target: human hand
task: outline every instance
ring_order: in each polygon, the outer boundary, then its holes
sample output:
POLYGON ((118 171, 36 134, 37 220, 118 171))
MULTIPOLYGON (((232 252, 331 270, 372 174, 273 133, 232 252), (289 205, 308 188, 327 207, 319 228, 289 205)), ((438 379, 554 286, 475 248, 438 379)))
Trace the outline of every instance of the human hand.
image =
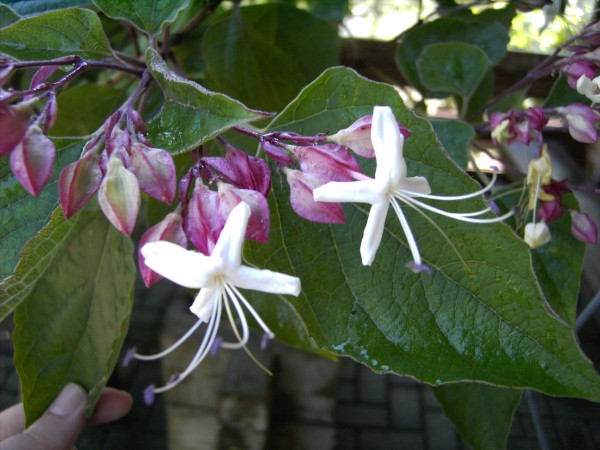
POLYGON ((43 415, 28 428, 24 429, 25 420, 22 404, 18 404, 0 412, 0 450, 29 450, 33 449, 48 450, 68 450, 72 449, 79 435, 86 424, 101 424, 119 419, 129 412, 132 402, 131 396, 126 392, 111 388, 105 388, 89 421, 86 421, 85 412, 88 398, 86 392, 79 386, 73 383, 68 383, 43 415))

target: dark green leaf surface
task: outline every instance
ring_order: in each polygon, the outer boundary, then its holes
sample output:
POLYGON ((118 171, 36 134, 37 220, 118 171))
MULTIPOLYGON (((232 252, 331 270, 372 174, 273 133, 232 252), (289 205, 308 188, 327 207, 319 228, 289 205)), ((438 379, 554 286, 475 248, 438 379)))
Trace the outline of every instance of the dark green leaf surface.
POLYGON ((512 418, 521 398, 521 391, 474 383, 458 383, 431 388, 443 408, 446 415, 453 423, 463 438, 473 450, 502 450, 506 448, 506 440, 511 427, 512 418))
POLYGON ((118 232, 100 213, 83 211, 73 219, 74 223, 55 249, 51 263, 28 296, 16 310, 13 340, 15 349, 15 365, 20 376, 26 420, 29 425, 44 411, 66 383, 76 382, 90 391, 89 413, 112 372, 126 333, 132 306, 132 297, 135 268, 132 259, 133 247, 130 239, 118 232))
POLYGON ((198 84, 179 76, 170 69, 155 50, 149 48, 147 52, 147 64, 154 78, 163 90, 166 101, 159 115, 148 124, 150 138, 154 146, 166 149, 173 153, 180 153, 194 148, 232 126, 244 123, 264 117, 261 113, 248 109, 241 103, 225 95, 208 91, 198 84))
POLYGON ((82 136, 90 134, 97 130, 103 124, 107 117, 119 107, 125 98, 123 91, 112 87, 94 84, 84 84, 62 91, 57 97, 59 114, 56 123, 50 131, 50 135, 57 136, 82 136))
POLYGON ((507 30, 497 23, 480 23, 472 21, 466 21, 454 18, 442 18, 415 28, 406 34, 397 47, 395 58, 396 64, 410 84, 426 94, 430 94, 421 81, 415 63, 420 56, 424 48, 430 44, 449 42, 461 42, 479 47, 488 57, 491 65, 496 64, 505 54, 509 38, 507 30))
POLYGON ((110 46, 105 36, 98 16, 93 11, 82 9, 68 9, 54 11, 41 15, 23 19, 7 27, 0 30, 0 51, 21 60, 49 59, 71 55, 78 55, 84 58, 100 59, 112 55, 110 46))
MULTIPOLYGON (((84 143, 80 141, 66 141, 56 142, 57 150, 57 156, 51 179, 48 184, 36 198, 30 195, 18 182, 10 170, 8 158, 0 158, 0 251, 2 255, 0 259, 0 281, 11 274, 19 259, 19 255, 24 244, 35 235, 48 221, 53 211, 58 206, 58 177, 63 167, 77 159, 82 150, 84 143)), ((4 315, 3 306, 3 298, 0 296, 0 320, 4 315)))
MULTIPOLYGON (((571 229, 571 220, 570 215, 567 211, 562 218, 549 224, 552 238, 549 243, 532 251, 533 266, 541 286, 548 301, 557 314, 572 327, 575 327, 576 311, 580 280, 585 250, 585 244, 572 236, 571 229)), ((573 209, 578 209, 576 200, 570 195, 563 198, 573 209)))
POLYGON ((240 8, 211 26, 204 36, 202 50, 212 88, 238 99, 251 107, 266 110, 280 110, 307 84, 319 75, 324 69, 338 64, 339 50, 336 29, 306 12, 287 5, 270 4, 240 8))
POLYGON ((22 16, 30 15, 48 12, 53 10, 70 8, 82 6, 87 6, 92 4, 91 0, 3 0, 3 3, 7 4, 17 13, 22 16))
POLYGON ((443 147, 451 157, 461 168, 466 169, 468 161, 469 149, 469 145, 475 134, 473 127, 465 122, 458 120, 451 120, 437 119, 431 121, 435 133, 443 147))
POLYGON ((456 95, 460 95, 465 100, 471 97, 479 85, 488 67, 489 61, 486 53, 476 46, 457 42, 430 44, 424 48, 417 62, 419 75, 424 86, 431 91, 438 92, 450 92, 456 95))
POLYGON ((165 24, 173 22, 181 11, 187 7, 188 0, 146 0, 141 2, 134 0, 93 0, 100 10, 110 17, 116 19, 127 20, 143 31, 146 31, 152 35, 160 32, 165 24))
MULTIPOLYGON (((509 387, 530 387, 552 394, 600 400, 600 381, 592 366, 579 350, 571 328, 549 313, 531 267, 529 248, 504 224, 482 225, 468 224, 436 216, 431 217, 448 237, 454 247, 422 216, 407 208, 405 213, 415 235, 425 262, 432 270, 432 275, 414 274, 403 267, 411 259, 404 235, 396 217, 390 212, 380 248, 372 266, 364 267, 360 264, 359 247, 368 213, 368 205, 345 206, 347 224, 327 226, 302 220, 290 210, 287 187, 274 186, 275 205, 272 209, 272 234, 280 230, 274 245, 253 249, 250 260, 258 265, 277 260, 275 269, 301 277, 303 290, 301 297, 289 299, 317 343, 324 349, 359 360, 377 371, 409 375, 431 384, 461 381, 481 381, 509 387)), ((349 69, 330 69, 307 88, 272 122, 272 128, 291 130, 309 134, 346 127, 359 117, 371 113, 373 104, 392 105, 398 120, 413 131, 404 148, 410 176, 426 176, 435 194, 459 194, 476 190, 476 184, 448 160, 436 139, 429 123, 408 111, 391 86, 368 82, 349 69)), ((455 211, 472 211, 485 207, 481 199, 439 205, 455 211)), ((373 173, 373 164, 364 163, 365 173, 373 173)))

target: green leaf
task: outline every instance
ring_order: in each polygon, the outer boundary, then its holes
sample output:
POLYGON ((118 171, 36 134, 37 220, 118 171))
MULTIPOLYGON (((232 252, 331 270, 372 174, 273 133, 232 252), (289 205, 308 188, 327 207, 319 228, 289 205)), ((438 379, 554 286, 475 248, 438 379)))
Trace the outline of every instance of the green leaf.
POLYGON ((502 450, 506 448, 506 440, 510 431, 513 415, 520 402, 521 391, 495 387, 488 385, 473 383, 460 383, 431 388, 443 408, 446 415, 454 424, 467 444, 475 450, 502 450))
POLYGON ((103 31, 98 15, 90 10, 80 9, 68 9, 49 12, 45 14, 20 20, 11 25, 0 30, 0 51, 21 60, 49 59, 71 55, 78 55, 84 58, 101 59, 112 55, 110 46, 103 31))
POLYGON ((431 44, 425 47, 416 63, 421 80, 426 88, 435 92, 450 92, 456 95, 460 95, 465 100, 470 98, 480 83, 488 67, 489 60, 485 52, 473 45, 455 42, 431 44))
MULTIPOLYGON (((572 236, 571 229, 571 221, 570 214, 566 213, 563 217, 549 225, 552 237, 549 243, 532 251, 534 269, 540 284, 548 301, 556 313, 572 327, 575 327, 576 312, 581 274, 585 249, 585 244, 572 236)), ((571 194, 562 198, 564 203, 577 210, 578 208, 576 200, 571 194)))
POLYGON ((11 8, 5 5, 0 4, 0 29, 15 22, 19 20, 20 16, 14 12, 11 8))
MULTIPOLYGON (((36 198, 32 196, 22 187, 11 173, 8 158, 0 158, 0 252, 2 256, 0 260, 0 280, 11 274, 17 264, 21 250, 26 242, 38 233, 41 228, 47 223, 53 211, 58 206, 58 178, 61 170, 68 164, 77 159, 82 150, 84 141, 56 141, 57 155, 51 179, 48 184, 36 198)), ((4 317, 2 297, 0 297, 0 320, 4 317)))
POLYGON ((146 52, 147 63, 152 75, 163 91, 166 101, 159 115, 148 124, 149 134, 154 146, 166 149, 175 154, 192 149, 232 126, 241 124, 264 117, 262 113, 247 108, 241 103, 222 94, 211 92, 191 81, 181 77, 171 70, 154 49, 150 48, 146 52))
POLYGON ((15 350, 15 365, 20 377, 27 424, 31 424, 44 412, 66 383, 76 382, 91 392, 87 414, 91 412, 116 363, 127 329, 132 306, 132 298, 135 269, 132 259, 133 246, 130 239, 118 232, 100 213, 83 211, 76 216, 72 226, 54 250, 52 261, 29 295, 15 311, 15 328, 13 338, 15 350))
POLYGON ((30 15, 48 12, 53 10, 70 8, 83 6, 87 6, 92 4, 91 0, 3 0, 3 3, 7 4, 17 13, 22 16, 30 15))
MULTIPOLYGON (((491 65, 496 64, 505 54, 509 38, 507 30, 497 23, 482 23, 471 21, 466 21, 454 18, 442 18, 415 28, 407 33, 397 47, 395 58, 396 65, 410 84, 428 96, 432 95, 421 82, 415 62, 428 45, 437 43, 460 42, 476 46, 486 53, 491 65)), ((443 59, 438 65, 443 65, 443 59)))
POLYGON ((213 24, 206 32, 203 40, 202 51, 207 68, 207 75, 214 90, 226 93, 252 107, 264 110, 280 110, 307 84, 327 68, 338 64, 339 52, 336 28, 306 12, 287 5, 267 4, 240 8, 213 24))
POLYGON ((444 148, 459 167, 466 169, 468 162, 469 150, 469 146, 475 134, 473 127, 465 122, 457 120, 433 119, 431 122, 436 135, 444 148))
POLYGON ((107 117, 113 113, 121 104, 125 98, 123 90, 117 89, 112 87, 94 84, 84 84, 62 91, 57 97, 59 114, 56 122, 49 134, 53 136, 83 136, 94 132, 103 124, 107 117))
POLYGON ((173 22, 181 11, 187 7, 189 0, 153 0, 141 2, 134 0, 94 0, 94 4, 103 12, 108 16, 114 19, 127 20, 143 31, 148 31, 152 36, 161 31, 165 24, 173 22))
POLYGON ((568 84, 567 77, 561 74, 555 82, 551 90, 543 104, 544 108, 555 108, 561 106, 566 106, 572 103, 581 103, 585 105, 590 105, 590 100, 578 93, 576 89, 571 88, 568 84))
MULTIPOLYGON (((303 292, 299 297, 288 299, 303 320, 311 337, 323 348, 340 355, 347 355, 370 366, 375 371, 408 375, 430 384, 464 381, 480 381, 513 388, 531 387, 553 395, 578 396, 593 400, 600 400, 600 378, 578 347, 572 330, 548 311, 532 270, 529 249, 505 224, 478 225, 460 222, 437 215, 430 216, 438 230, 420 214, 406 207, 404 212, 418 243, 425 262, 432 270, 431 275, 413 273, 404 267, 411 257, 402 228, 394 214, 389 214, 380 248, 372 266, 365 267, 360 264, 359 247, 369 210, 368 205, 346 205, 346 225, 322 225, 300 219, 290 210, 288 189, 274 184, 275 205, 271 211, 272 234, 279 233, 273 244, 252 255, 251 261, 260 267, 278 257, 279 264, 272 269, 301 277, 303 292)), ((346 127, 362 116, 371 113, 374 104, 392 106, 398 120, 413 132, 403 148, 410 176, 425 176, 435 195, 453 195, 476 191, 477 185, 444 154, 429 123, 408 110, 392 87, 368 81, 349 69, 336 68, 328 70, 307 88, 272 122, 270 129, 283 129, 309 134, 346 127)), ((473 211, 485 208, 483 200, 475 198, 438 205, 452 211, 473 211)), ((374 173, 374 161, 363 163, 365 174, 374 173)))

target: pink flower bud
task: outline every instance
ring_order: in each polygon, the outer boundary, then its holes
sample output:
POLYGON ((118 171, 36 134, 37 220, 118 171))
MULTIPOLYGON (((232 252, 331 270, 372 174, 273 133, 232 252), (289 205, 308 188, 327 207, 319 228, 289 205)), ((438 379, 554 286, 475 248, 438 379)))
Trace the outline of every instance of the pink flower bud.
MULTIPOLYGON (((368 158, 374 158, 375 154, 371 140, 371 135, 372 115, 368 115, 360 118, 347 128, 341 130, 328 138, 337 144, 347 147, 360 156, 368 158)), ((405 126, 398 124, 400 130, 404 138, 408 138, 411 133, 405 126)))
POLYGON ((177 212, 173 212, 168 214, 163 220, 147 230, 141 237, 139 245, 138 256, 139 265, 141 276, 147 288, 163 277, 146 266, 141 250, 146 243, 160 241, 166 241, 174 243, 184 248, 187 247, 187 239, 183 229, 181 215, 177 212))
POLYGON ((132 143, 129 133, 122 131, 118 126, 114 126, 110 138, 107 134, 105 153, 109 158, 114 153, 119 156, 123 163, 127 166, 129 165, 129 155, 132 143))
POLYGON ((220 202, 219 206, 219 210, 224 222, 229 216, 231 210, 241 202, 244 202, 250 206, 251 210, 251 215, 248 222, 245 238, 267 244, 269 239, 270 217, 268 203, 264 195, 257 191, 237 188, 225 183, 219 183, 218 192, 220 202))
POLYGON ((298 215, 310 221, 324 223, 344 223, 345 220, 341 203, 315 202, 313 196, 313 190, 331 181, 331 179, 324 175, 319 173, 307 173, 297 170, 284 168, 290 188, 290 202, 293 209, 298 215))
POLYGON ((107 172, 98 190, 98 201, 103 212, 110 222, 120 231, 129 237, 135 225, 141 201, 141 197, 139 185, 136 176, 126 169, 118 156, 115 152, 110 158, 108 163, 107 172))
POLYGON ((85 205, 92 197, 98 189, 102 180, 103 176, 100 166, 100 157, 95 152, 91 151, 85 154, 81 159, 66 166, 62 171, 59 178, 59 197, 65 218, 69 218, 85 205))
POLYGON ((586 75, 590 79, 594 79, 596 72, 595 64, 589 61, 579 60, 575 62, 567 65, 562 68, 563 73, 567 76, 567 80, 568 84, 572 89, 576 89, 578 80, 582 75, 586 75))
POLYGON ((351 173, 361 173, 360 167, 348 151, 339 145, 331 144, 306 147, 295 147, 294 151, 299 158, 301 170, 306 173, 319 173, 327 177, 329 181, 350 181, 354 179, 351 173))
POLYGON ((59 66, 42 66, 33 76, 30 83, 30 89, 34 89, 39 86, 45 82, 55 73, 59 66))
POLYGON ((148 147, 143 144, 137 142, 132 145, 128 169, 137 177, 139 184, 141 190, 154 198, 167 204, 171 204, 175 196, 177 180, 176 179, 176 171, 172 156, 168 151, 161 149, 148 147))
POLYGON ((595 143, 598 139, 598 133, 596 128, 596 124, 600 119, 600 115, 593 109, 588 106, 578 103, 574 103, 566 107, 560 107, 556 108, 558 113, 562 115, 567 122, 569 132, 574 139, 580 142, 587 143, 595 143))
POLYGON ((597 227, 587 214, 573 210, 570 211, 572 221, 571 230, 573 236, 579 240, 589 244, 597 244, 597 227))
POLYGON ((28 128, 30 116, 32 111, 28 108, 21 108, 16 105, 10 106, 0 105, 0 156, 3 156, 11 152, 15 147, 23 138, 28 128))
POLYGON ((210 255, 217 241, 225 221, 219 213, 218 215, 220 200, 217 192, 211 190, 201 182, 197 182, 192 196, 184 213, 184 229, 188 238, 198 250, 206 255, 210 255))
POLYGON ((104 134, 107 140, 111 137, 114 128, 118 122, 121 116, 121 112, 122 111, 118 110, 117 111, 107 118, 104 123, 104 134))
POLYGON ((537 212, 538 219, 542 220, 546 223, 550 223, 558 219, 562 216, 564 212, 560 204, 560 199, 555 197, 552 201, 540 201, 540 207, 537 212))
POLYGON ((143 119, 141 115, 136 111, 131 108, 127 109, 127 114, 128 118, 131 122, 137 131, 138 131, 144 135, 148 134, 147 133, 147 129, 143 119))
POLYGON ((54 125, 56 121, 58 113, 58 107, 56 97, 52 92, 48 101, 45 107, 44 130, 47 133, 54 125))
POLYGON ((12 172, 26 190, 36 197, 48 181, 52 173, 53 166, 56 152, 55 147, 51 140, 46 137, 38 125, 32 125, 28 130, 21 142, 14 149, 10 155, 10 164, 12 172))
POLYGON ((263 140, 261 141, 261 145, 268 157, 272 159, 278 163, 286 165, 295 165, 295 161, 289 154, 285 152, 282 148, 263 140))
POLYGON ((8 64, 7 66, 1 69, 0 70, 0 87, 4 85, 9 78, 13 69, 14 66, 12 64, 8 64))
POLYGON ((244 152, 226 144, 226 149, 227 153, 225 158, 217 157, 203 157, 202 161, 221 173, 224 178, 238 188, 258 191, 266 197, 270 191, 271 181, 269 166, 263 159, 250 156, 244 152))

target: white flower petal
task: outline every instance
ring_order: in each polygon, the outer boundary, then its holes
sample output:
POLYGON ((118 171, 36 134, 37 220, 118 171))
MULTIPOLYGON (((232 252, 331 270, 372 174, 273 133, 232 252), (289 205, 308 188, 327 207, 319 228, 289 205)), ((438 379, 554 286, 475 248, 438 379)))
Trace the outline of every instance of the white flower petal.
POLYGON ((394 115, 391 109, 387 107, 375 106, 373 114, 373 118, 371 132, 371 138, 376 157, 377 165, 375 174, 375 178, 381 181, 384 180, 392 185, 396 185, 400 180, 406 176, 407 167, 403 157, 403 151, 404 137, 400 131, 394 115))
POLYGON ((422 177, 411 177, 409 178, 405 178, 400 181, 394 191, 402 191, 402 195, 403 194, 407 196, 420 195, 427 195, 431 194, 431 189, 429 184, 426 178, 422 177))
POLYGON ((301 283, 299 278, 277 272, 273 272, 269 270, 263 270, 241 265, 236 271, 227 276, 227 281, 231 284, 240 288, 270 293, 291 295, 298 296, 301 289, 301 283))
POLYGON ((219 287, 220 286, 214 285, 213 286, 202 288, 198 294, 190 308, 191 312, 204 322, 208 323, 215 309, 217 303, 221 294, 219 287))
POLYGON ((387 201, 376 203, 371 207, 361 243, 360 250, 363 265, 370 266, 372 263, 381 241, 386 219, 387 211, 389 207, 389 202, 387 201))
POLYGON ((217 270, 224 273, 235 270, 241 263, 241 256, 248 222, 251 212, 250 206, 244 202, 240 202, 237 206, 232 209, 211 255, 212 263, 217 270))
POLYGON ((164 277, 184 287, 197 289, 208 285, 211 281, 212 273, 208 257, 200 253, 193 251, 189 251, 173 243, 164 241, 158 241, 145 244, 141 250, 144 262, 150 269, 164 277))
POLYGON ((368 203, 373 204, 386 200, 386 186, 378 180, 374 179, 372 180, 367 180, 344 182, 330 182, 313 190, 313 197, 315 201, 326 202, 349 202, 368 203))
POLYGON ((528 244, 530 248, 536 248, 544 245, 551 240, 551 235, 548 226, 543 222, 539 222, 537 223, 527 223, 525 227, 524 234, 524 241, 528 244))

